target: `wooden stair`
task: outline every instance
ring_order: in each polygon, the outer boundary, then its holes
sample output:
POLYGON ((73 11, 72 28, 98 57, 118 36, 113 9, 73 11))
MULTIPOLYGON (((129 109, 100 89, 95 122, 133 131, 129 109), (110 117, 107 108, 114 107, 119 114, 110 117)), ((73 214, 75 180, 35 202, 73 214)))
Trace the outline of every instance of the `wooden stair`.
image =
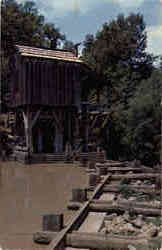
POLYGON ((83 153, 84 152, 80 153, 79 158, 80 161, 85 160, 83 159, 90 161, 100 162, 104 162, 105 160, 105 158, 104 153, 93 152, 89 152, 85 153, 87 152, 83 153))
POLYGON ((40 163, 49 163, 64 162, 66 161, 65 153, 64 152, 62 153, 55 153, 39 154, 32 154, 31 161, 32 164, 37 163, 37 164, 40 163))

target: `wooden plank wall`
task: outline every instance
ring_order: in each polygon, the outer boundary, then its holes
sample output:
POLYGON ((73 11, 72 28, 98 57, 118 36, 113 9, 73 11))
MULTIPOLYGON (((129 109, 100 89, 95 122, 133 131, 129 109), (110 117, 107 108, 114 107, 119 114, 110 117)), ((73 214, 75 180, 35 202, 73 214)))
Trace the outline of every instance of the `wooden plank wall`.
POLYGON ((20 65, 18 71, 16 71, 14 78, 14 86, 13 93, 18 93, 14 101, 13 106, 24 105, 32 105, 36 104, 47 105, 70 105, 75 104, 75 93, 76 89, 75 82, 78 77, 78 71, 79 65, 74 65, 76 64, 66 62, 66 63, 47 60, 26 58, 25 57, 20 59, 20 65))

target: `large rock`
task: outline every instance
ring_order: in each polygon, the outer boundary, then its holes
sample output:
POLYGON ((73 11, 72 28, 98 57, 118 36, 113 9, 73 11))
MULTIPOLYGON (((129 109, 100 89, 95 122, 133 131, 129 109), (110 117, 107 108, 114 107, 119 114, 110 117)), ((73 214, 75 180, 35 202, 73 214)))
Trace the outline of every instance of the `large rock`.
POLYGON ((136 230, 131 223, 127 223, 125 226, 125 228, 127 232, 132 232, 130 233, 136 232, 136 230))
POLYGON ((33 240, 35 243, 44 244, 49 244, 52 240, 54 238, 58 235, 57 234, 56 232, 37 232, 33 234, 33 240))
POLYGON ((133 247, 135 246, 129 245, 128 244, 128 249, 131 250, 137 250, 137 248, 133 247))
POLYGON ((119 217, 115 217, 112 222, 113 225, 116 225, 124 223, 124 218, 123 220, 122 216, 117 216, 119 217))
POLYGON ((156 227, 152 228, 151 228, 146 232, 146 236, 149 238, 152 237, 156 237, 158 232, 156 227))
POLYGON ((156 226, 151 223, 147 225, 145 225, 143 226, 141 231, 143 235, 147 237, 147 238, 154 237, 158 235, 158 230, 156 226))

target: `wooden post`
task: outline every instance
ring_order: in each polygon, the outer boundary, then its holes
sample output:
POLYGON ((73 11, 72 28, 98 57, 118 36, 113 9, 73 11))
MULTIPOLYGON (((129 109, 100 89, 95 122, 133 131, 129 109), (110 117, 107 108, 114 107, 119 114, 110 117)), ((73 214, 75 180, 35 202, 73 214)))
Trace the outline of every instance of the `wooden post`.
POLYGON ((107 175, 107 168, 103 166, 104 167, 100 167, 98 170, 100 176, 103 175, 107 175))
POLYGON ((37 112, 32 121, 32 113, 30 112, 30 108, 31 107, 27 106, 26 115, 24 111, 23 113, 24 125, 25 129, 26 143, 29 156, 33 151, 32 135, 32 129, 36 122, 36 121, 38 118, 40 114, 40 110, 38 111, 37 112))
POLYGON ((89 175, 89 186, 95 186, 99 183, 100 177, 97 173, 92 173, 90 174, 89 175))
POLYGON ((91 170, 95 170, 96 163, 94 162, 96 161, 89 161, 88 164, 88 169, 91 170))
POLYGON ((27 107, 26 115, 24 111, 23 113, 24 123, 25 130, 26 142, 27 149, 29 153, 30 147, 30 130, 29 132, 30 128, 29 129, 30 125, 29 123, 30 123, 29 119, 30 121, 29 114, 29 107, 27 107))
POLYGON ((43 231, 49 231, 58 232, 62 230, 63 228, 63 214, 50 214, 48 215, 44 215, 43 218, 43 231))
POLYGON ((87 201, 87 189, 72 189, 72 201, 83 202, 87 201))

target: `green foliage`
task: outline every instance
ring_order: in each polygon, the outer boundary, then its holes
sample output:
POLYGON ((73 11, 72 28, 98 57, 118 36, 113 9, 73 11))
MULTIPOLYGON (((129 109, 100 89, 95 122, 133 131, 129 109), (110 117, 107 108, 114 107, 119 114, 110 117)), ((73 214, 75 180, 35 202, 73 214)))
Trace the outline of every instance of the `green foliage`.
POLYGON ((120 81, 122 78, 124 83, 124 76, 126 76, 131 83, 132 73, 133 72, 140 76, 133 76, 139 79, 142 74, 142 78, 148 78, 152 65, 152 56, 148 55, 145 51, 146 47, 146 42, 147 38, 145 30, 145 24, 142 15, 133 13, 126 17, 121 14, 114 20, 109 23, 105 23, 100 31, 97 32, 96 37, 92 35, 88 34, 85 39, 84 43, 83 58, 90 66, 102 79, 100 82, 100 88, 102 88, 102 85, 107 85, 111 88, 114 88, 114 83, 118 85, 122 85, 120 81), (127 70, 127 75, 125 74, 127 70))
POLYGON ((127 199, 133 195, 134 194, 133 189, 127 186, 127 184, 123 184, 119 186, 119 188, 118 192, 123 195, 123 197, 127 199))
POLYGON ((71 41, 65 40, 64 44, 63 45, 63 49, 66 50, 70 51, 74 53, 75 53, 75 46, 73 42, 71 41))
POLYGON ((66 39, 64 35, 60 33, 59 29, 55 27, 55 25, 51 23, 45 23, 44 16, 40 15, 33 1, 27 1, 23 4, 19 4, 14 0, 7 0, 2 2, 1 8, 2 20, 2 47, 6 53, 12 53, 13 45, 16 43, 32 46, 50 46, 50 40, 56 40, 56 42, 66 39))
POLYGON ((128 124, 126 130, 126 134, 129 134, 131 138, 131 149, 134 156, 141 160, 141 161, 147 165, 151 165, 160 162, 160 152, 161 130, 161 106, 160 108, 162 85, 162 73, 157 69, 153 71, 153 72, 150 78, 146 82, 146 80, 140 83, 142 84, 138 87, 133 99, 130 102, 130 106, 127 113, 128 124))
POLYGON ((107 151, 108 157, 114 160, 126 159, 131 160, 136 158, 149 165, 159 161, 160 135, 159 129, 160 113, 159 103, 161 78, 160 74, 160 70, 154 70, 153 63, 157 58, 146 53, 147 35, 145 29, 145 23, 142 15, 133 13, 128 16, 120 15, 109 23, 105 23, 100 31, 98 31, 95 36, 88 34, 84 40, 83 59, 89 66, 92 70, 91 75, 86 75, 83 81, 84 91, 86 98, 91 100, 95 96, 96 103, 106 102, 109 113, 107 122, 104 126, 104 133, 103 137, 105 141, 104 146, 107 151))

